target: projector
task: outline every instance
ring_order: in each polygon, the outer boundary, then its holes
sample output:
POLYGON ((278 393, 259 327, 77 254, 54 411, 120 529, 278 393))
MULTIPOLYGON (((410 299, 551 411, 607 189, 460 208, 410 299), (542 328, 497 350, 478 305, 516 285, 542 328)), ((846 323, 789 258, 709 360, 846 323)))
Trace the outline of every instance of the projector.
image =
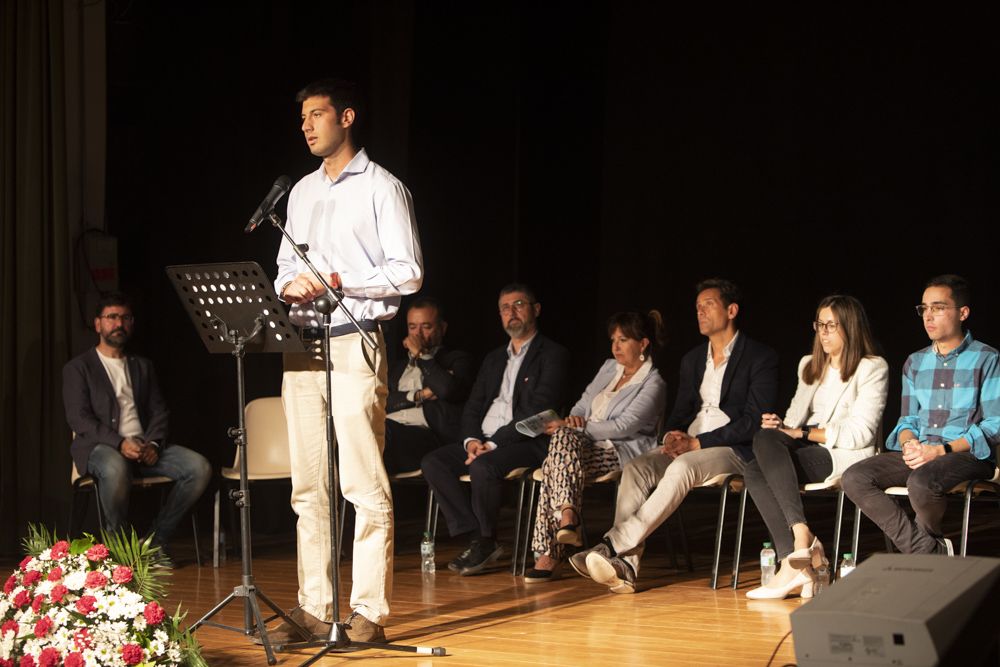
POLYGON ((847 576, 837 581, 821 594, 791 613, 791 623, 797 662, 800 667, 943 666, 998 665, 1000 618, 995 603, 1000 585, 1000 559, 976 557, 959 558, 937 555, 875 554, 866 560, 847 576))

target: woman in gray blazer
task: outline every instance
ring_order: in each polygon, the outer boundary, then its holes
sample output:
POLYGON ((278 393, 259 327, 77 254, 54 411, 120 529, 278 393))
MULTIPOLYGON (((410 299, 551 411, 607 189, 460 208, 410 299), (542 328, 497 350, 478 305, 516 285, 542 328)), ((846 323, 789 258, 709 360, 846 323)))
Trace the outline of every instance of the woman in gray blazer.
POLYGON ((747 597, 754 599, 779 599, 798 591, 802 597, 811 597, 816 568, 827 561, 823 547, 805 521, 799 489, 799 484, 836 481, 848 466, 874 454, 887 393, 888 367, 884 359, 875 355, 875 345, 864 308, 858 300, 849 296, 836 295, 823 298, 817 309, 813 352, 799 362, 797 390, 783 421, 776 414, 763 414, 761 429, 752 442, 755 460, 747 465, 744 475, 747 488, 767 525, 781 563, 780 569, 769 584, 747 591, 747 597))
POLYGON ((659 311, 652 310, 646 315, 636 312, 617 313, 609 319, 608 327, 613 357, 605 362, 566 418, 549 422, 546 432, 551 435, 547 457, 543 463, 537 515, 533 539, 533 548, 537 556, 534 568, 525 574, 525 583, 538 583, 552 580, 557 567, 567 555, 568 546, 582 546, 579 533, 581 500, 585 482, 621 469, 629 460, 657 446, 656 427, 666 401, 666 384, 652 363, 652 348, 663 344, 663 321, 659 311))

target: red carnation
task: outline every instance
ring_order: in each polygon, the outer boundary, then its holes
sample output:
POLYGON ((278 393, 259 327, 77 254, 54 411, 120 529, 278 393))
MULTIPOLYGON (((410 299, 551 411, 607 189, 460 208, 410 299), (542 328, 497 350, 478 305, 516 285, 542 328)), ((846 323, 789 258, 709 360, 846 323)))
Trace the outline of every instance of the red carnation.
POLYGON ((12 659, 0 659, 0 667, 14 667, 14 663, 12 659))
POLYGON ((84 667, 86 663, 81 653, 77 652, 74 652, 67 655, 64 661, 64 667, 84 667))
POLYGON ((109 556, 109 552, 107 548, 104 544, 97 544, 86 551, 86 557, 91 561, 102 561, 109 556))
POLYGON ((63 575, 63 571, 61 567, 54 567, 49 573, 47 577, 48 581, 58 581, 62 579, 63 575))
POLYGON ((5 595, 9 595, 14 589, 17 585, 17 579, 16 575, 12 574, 6 581, 4 585, 3 590, 5 595))
POLYGON ((31 598, 30 593, 26 590, 21 590, 15 597, 13 601, 14 606, 19 608, 28 606, 31 602, 31 598))
POLYGON ((146 620, 149 625, 156 625, 162 622, 166 614, 157 602, 153 601, 146 604, 143 614, 146 620))
POLYGON ((80 650, 85 650, 91 647, 92 643, 88 628, 83 628, 74 633, 74 646, 80 650))
POLYGON ((87 574, 85 581, 85 587, 92 589, 99 589, 104 587, 108 582, 107 577, 102 573, 98 571, 92 571, 87 574))
POLYGON ((27 588, 33 585, 38 582, 41 578, 41 572, 34 570, 28 570, 23 576, 22 581, 22 585, 27 588))
POLYGON ((125 663, 129 665, 136 665, 143 661, 144 657, 142 648, 136 644, 127 644, 122 647, 122 656, 125 663))
POLYGON ((8 633, 6 632, 12 632, 16 637, 19 627, 18 622, 14 620, 10 620, 2 624, 4 625, 0 626, 0 638, 8 633))
POLYGON ((69 544, 66 540, 62 540, 55 543, 50 550, 50 557, 53 559, 59 559, 68 555, 69 551, 69 544))
POLYGON ((62 662, 60 653, 57 648, 51 647, 43 649, 39 657, 39 667, 57 667, 62 662))
POLYGON ((41 638, 48 634, 54 624, 51 618, 47 616, 42 616, 34 627, 34 633, 36 637, 41 638))
POLYGON ((76 601, 75 606, 77 611, 82 614, 87 615, 94 611, 95 607, 96 599, 94 596, 84 595, 76 601))
POLYGON ((51 599, 53 603, 61 603, 65 595, 69 592, 67 587, 61 584, 56 584, 58 585, 54 586, 50 594, 51 599))
POLYGON ((32 655, 26 653, 19 662, 19 667, 36 667, 35 661, 32 655))
POLYGON ((38 613, 41 607, 45 600, 45 595, 36 595, 32 603, 32 610, 36 613, 38 613))
POLYGON ((20 570, 24 571, 27 569, 27 565, 32 561, 33 557, 28 555, 20 562, 19 566, 20 570))
POLYGON ((112 580, 117 584, 124 584, 130 582, 133 577, 132 569, 127 566, 122 565, 115 567, 112 573, 112 580))

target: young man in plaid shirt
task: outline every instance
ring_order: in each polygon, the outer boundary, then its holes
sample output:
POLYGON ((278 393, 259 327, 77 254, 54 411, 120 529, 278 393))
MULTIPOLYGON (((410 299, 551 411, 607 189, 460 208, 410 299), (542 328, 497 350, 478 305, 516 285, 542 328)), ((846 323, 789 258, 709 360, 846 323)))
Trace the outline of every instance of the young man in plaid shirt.
POLYGON ((946 505, 946 494, 960 482, 993 478, 997 466, 993 448, 1000 433, 1000 373, 997 350, 974 339, 962 326, 970 315, 970 290, 967 282, 957 275, 944 275, 929 280, 917 310, 932 345, 910 355, 903 368, 901 418, 886 442, 886 452, 851 466, 842 477, 842 485, 848 497, 873 520, 903 553, 953 553, 951 542, 942 535, 941 524, 946 505), (912 521, 904 510, 882 491, 889 487, 906 485, 916 517, 912 521))

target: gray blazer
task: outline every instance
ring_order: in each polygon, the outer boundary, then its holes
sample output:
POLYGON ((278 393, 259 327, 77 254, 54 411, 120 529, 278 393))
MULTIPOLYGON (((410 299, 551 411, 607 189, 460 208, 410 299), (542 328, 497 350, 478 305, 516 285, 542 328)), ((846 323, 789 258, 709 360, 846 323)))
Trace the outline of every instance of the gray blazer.
MULTIPOLYGON (((667 386, 655 366, 649 372, 641 383, 625 386, 611 401, 604 421, 594 422, 588 421, 584 430, 594 441, 611 440, 615 447, 620 461, 623 466, 630 460, 656 447, 658 443, 656 430, 658 421, 665 408, 667 386)), ((617 362, 613 358, 606 361, 571 410, 569 415, 580 416, 589 419, 593 400, 612 380, 616 374, 617 362)))

